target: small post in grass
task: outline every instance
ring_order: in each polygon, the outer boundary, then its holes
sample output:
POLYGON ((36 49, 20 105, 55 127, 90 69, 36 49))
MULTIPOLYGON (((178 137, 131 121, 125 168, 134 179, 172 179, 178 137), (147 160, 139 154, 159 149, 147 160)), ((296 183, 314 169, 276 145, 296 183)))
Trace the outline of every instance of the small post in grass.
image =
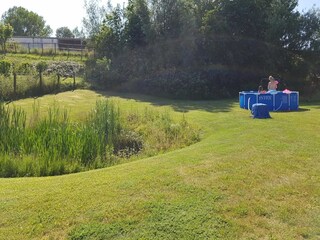
POLYGON ((73 92, 75 90, 76 86, 76 75, 74 70, 73 72, 73 92))
POLYGON ((60 73, 58 73, 57 76, 57 88, 59 92, 60 89, 60 73))
POLYGON ((13 77, 13 81, 14 95, 14 99, 16 97, 17 83, 17 74, 15 71, 13 74, 14 79, 13 77))

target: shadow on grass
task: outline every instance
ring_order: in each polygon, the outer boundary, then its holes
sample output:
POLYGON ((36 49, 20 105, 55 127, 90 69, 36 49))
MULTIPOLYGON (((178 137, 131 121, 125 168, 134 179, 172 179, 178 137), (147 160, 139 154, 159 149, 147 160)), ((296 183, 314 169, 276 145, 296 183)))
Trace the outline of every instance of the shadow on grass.
POLYGON ((188 100, 168 99, 139 94, 131 93, 116 92, 102 91, 95 91, 99 94, 106 97, 120 97, 126 99, 132 99, 139 102, 151 103, 154 106, 168 106, 172 107, 175 111, 180 112, 188 112, 194 110, 198 110, 210 112, 229 112, 233 106, 234 106, 238 103, 236 99, 218 100, 188 100))
POLYGON ((277 111, 274 112, 278 113, 296 113, 307 112, 311 110, 312 109, 306 108, 298 108, 298 110, 289 110, 277 111))
POLYGON ((303 112, 310 111, 310 109, 308 108, 300 108, 296 111, 299 112, 303 112))

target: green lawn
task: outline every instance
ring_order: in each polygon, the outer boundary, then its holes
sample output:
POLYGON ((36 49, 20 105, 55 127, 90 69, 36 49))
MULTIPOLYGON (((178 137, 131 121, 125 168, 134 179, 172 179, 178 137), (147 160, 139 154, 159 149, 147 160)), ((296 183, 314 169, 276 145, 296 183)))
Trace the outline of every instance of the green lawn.
MULTIPOLYGON (((185 115, 188 121, 196 123, 202 130, 202 140, 197 144, 165 154, 112 167, 83 173, 55 177, 10 179, 0 179, 0 239, 192 239, 320 239, 320 119, 319 105, 301 104, 301 112, 271 113, 272 119, 265 120, 251 119, 249 111, 238 108, 238 101, 174 101, 135 95, 113 95, 125 109, 143 108, 147 106, 173 109, 177 116, 185 115)), ((82 119, 98 98, 112 95, 80 90, 40 98, 42 108, 55 101, 70 109, 73 119, 82 119)), ((13 103, 30 111, 34 99, 28 99, 13 103)))

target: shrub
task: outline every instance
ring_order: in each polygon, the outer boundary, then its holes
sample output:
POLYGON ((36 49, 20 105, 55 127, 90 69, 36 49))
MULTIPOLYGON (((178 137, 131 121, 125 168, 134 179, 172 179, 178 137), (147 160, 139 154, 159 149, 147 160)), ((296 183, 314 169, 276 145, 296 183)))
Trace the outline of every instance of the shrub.
POLYGON ((218 66, 218 67, 209 68, 205 70, 188 70, 190 71, 176 69, 164 70, 145 78, 137 79, 131 83, 129 82, 126 87, 137 92, 173 98, 188 99, 216 99, 236 96, 243 86, 246 85, 254 89, 256 88, 260 80, 259 75, 248 72, 239 71, 223 68, 218 66))
POLYGON ((48 74, 53 73, 65 77, 73 77, 74 75, 83 71, 84 67, 83 65, 76 62, 70 61, 52 61, 54 62, 50 62, 48 66, 47 71, 48 74))
POLYGON ((37 63, 36 66, 37 71, 40 73, 44 72, 48 67, 48 63, 44 61, 41 61, 37 63))
POLYGON ((109 86, 112 84, 106 84, 106 81, 104 81, 110 77, 108 77, 111 61, 105 57, 101 59, 95 59, 91 58, 86 61, 86 73, 88 78, 100 84, 103 83, 107 85, 105 86, 109 86))
POLYGON ((138 154, 143 148, 143 140, 141 136, 137 133, 133 131, 127 130, 122 130, 116 140, 114 146, 114 153, 119 156, 122 157, 128 158, 133 155, 138 154))
POLYGON ((34 65, 29 63, 30 62, 23 62, 21 63, 16 63, 15 66, 15 73, 19 75, 26 75, 33 74, 35 69, 34 65))
POLYGON ((9 76, 10 76, 12 64, 11 62, 4 60, 0 60, 0 75, 9 76))

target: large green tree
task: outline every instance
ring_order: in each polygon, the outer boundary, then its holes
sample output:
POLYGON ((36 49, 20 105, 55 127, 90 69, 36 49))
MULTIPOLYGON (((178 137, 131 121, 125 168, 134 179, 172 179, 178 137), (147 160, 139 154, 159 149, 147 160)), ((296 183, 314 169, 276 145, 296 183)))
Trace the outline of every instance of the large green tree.
POLYGON ((268 22, 268 27, 266 33, 266 41, 267 41, 275 46, 280 47, 284 47, 288 49, 293 50, 297 48, 297 41, 299 37, 300 27, 299 19, 300 17, 300 13, 294 9, 297 7, 298 1, 296 0, 280 0, 282 1, 273 0, 269 9, 268 22))
POLYGON ((95 48, 96 48, 99 57, 106 57, 111 58, 117 56, 123 49, 125 41, 124 37, 123 8, 121 8, 119 4, 111 10, 111 12, 107 13, 98 33, 94 37, 95 48))
POLYGON ((136 46, 145 46, 150 39, 152 34, 151 35, 151 30, 150 13, 147 4, 146 0, 129 0, 128 5, 126 9, 126 19, 127 19, 125 27, 125 37, 128 44, 132 49, 136 46))
POLYGON ((187 0, 178 0, 174 1, 166 0, 151 0, 152 4, 151 5, 151 9, 153 21, 153 26, 156 33, 158 37, 167 38, 171 38, 178 37, 185 28, 188 18, 187 16, 192 17, 188 15, 190 7, 187 0))
MULTIPOLYGON (((106 13, 106 8, 100 5, 101 0, 84 0, 84 7, 86 11, 86 15, 82 20, 86 36, 91 37, 93 37, 98 34, 102 23, 106 13)), ((109 2, 108 5, 112 5, 109 2)))
POLYGON ((73 38, 75 37, 72 31, 67 27, 61 27, 57 29, 56 32, 56 37, 59 38, 73 38))
POLYGON ((13 33, 13 29, 11 25, 7 24, 4 24, 0 23, 0 44, 3 52, 7 51, 6 50, 6 43, 8 39, 12 37, 13 33))
POLYGON ((22 36, 43 37, 51 36, 52 30, 48 24, 47 26, 45 21, 42 17, 37 14, 22 7, 16 7, 16 6, 11 8, 2 15, 2 21, 6 24, 10 24, 14 29, 13 35, 16 36, 22 36))
POLYGON ((268 18, 271 5, 271 0, 239 0, 235 1, 221 0, 216 0, 212 6, 212 8, 204 13, 202 29, 204 39, 203 54, 207 61, 219 64, 234 66, 242 66, 254 68, 260 68, 260 66, 267 65, 268 57, 264 58, 260 57, 267 54, 266 47, 265 38, 268 27, 268 18))

